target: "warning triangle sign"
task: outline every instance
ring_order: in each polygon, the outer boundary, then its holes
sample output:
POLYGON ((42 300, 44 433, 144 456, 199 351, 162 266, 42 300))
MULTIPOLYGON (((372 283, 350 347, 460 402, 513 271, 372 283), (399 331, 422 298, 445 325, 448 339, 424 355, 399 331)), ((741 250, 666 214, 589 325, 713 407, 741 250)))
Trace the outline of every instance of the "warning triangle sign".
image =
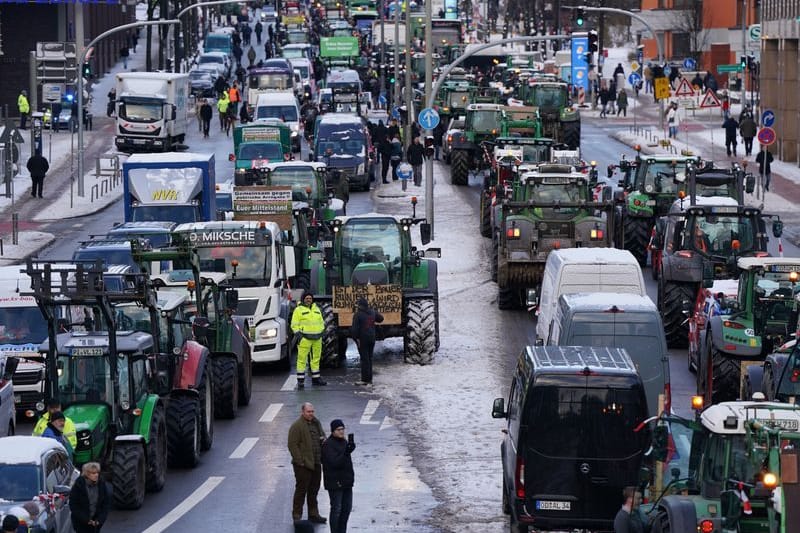
POLYGON ((678 87, 675 91, 675 95, 680 97, 685 96, 693 96, 694 91, 691 85, 687 79, 682 78, 678 87))
POLYGON ((710 89, 708 89, 705 94, 700 104, 700 108, 716 108, 721 106, 720 102, 714 92, 710 89))

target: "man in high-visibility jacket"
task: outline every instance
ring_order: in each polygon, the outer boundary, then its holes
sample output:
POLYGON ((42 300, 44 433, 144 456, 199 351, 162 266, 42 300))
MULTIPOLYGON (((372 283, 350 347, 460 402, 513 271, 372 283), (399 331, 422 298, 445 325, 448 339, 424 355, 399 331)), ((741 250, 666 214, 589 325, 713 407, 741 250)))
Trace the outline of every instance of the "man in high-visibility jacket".
POLYGON ((310 354, 310 364, 312 376, 312 384, 320 386, 328 385, 320 376, 320 369, 322 346, 322 338, 325 327, 323 316, 320 309, 315 303, 311 293, 306 292, 303 297, 302 302, 293 312, 291 322, 291 328, 300 338, 297 347, 297 362, 296 367, 298 388, 304 388, 307 360, 310 354))
POLYGON ((30 112, 30 108, 26 90, 22 90, 18 97, 18 110, 20 114, 20 129, 26 129, 27 117, 30 112))
MULTIPOLYGON (((47 427, 51 417, 54 413, 61 412, 61 403, 57 400, 49 400, 47 406, 47 411, 40 417, 35 426, 32 434, 35 436, 41 436, 47 427)), ((77 445, 77 436, 75 424, 69 417, 65 417, 65 421, 63 435, 68 441, 74 450, 77 445)))
POLYGON ((227 92, 223 92, 219 98, 217 102, 217 108, 219 113, 220 127, 220 131, 225 129, 228 113, 230 102, 227 92))

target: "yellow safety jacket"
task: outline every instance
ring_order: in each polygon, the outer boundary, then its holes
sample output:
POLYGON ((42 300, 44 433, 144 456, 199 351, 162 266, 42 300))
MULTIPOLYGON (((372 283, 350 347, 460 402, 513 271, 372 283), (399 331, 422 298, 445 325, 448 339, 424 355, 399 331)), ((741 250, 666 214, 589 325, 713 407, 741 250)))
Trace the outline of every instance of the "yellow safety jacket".
POLYGON ((324 318, 318 306, 313 302, 310 308, 302 304, 293 311, 291 322, 291 327, 294 332, 310 334, 320 334, 325 330, 324 318))
MULTIPOLYGON (((69 417, 65 417, 65 424, 63 434, 64 438, 65 436, 74 450, 77 445, 77 436, 75 424, 69 417)), ((33 431, 33 436, 41 436, 50 420, 50 412, 45 412, 39 419, 36 424, 33 431)))

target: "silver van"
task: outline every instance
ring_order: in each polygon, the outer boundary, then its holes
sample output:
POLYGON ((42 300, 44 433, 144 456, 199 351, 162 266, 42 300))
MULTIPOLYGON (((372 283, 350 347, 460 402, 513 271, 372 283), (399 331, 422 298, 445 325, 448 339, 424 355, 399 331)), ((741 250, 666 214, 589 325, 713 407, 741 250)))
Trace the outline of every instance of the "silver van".
POLYGON ((663 395, 664 409, 669 412, 671 397, 668 351, 661 318, 657 307, 647 296, 619 293, 578 293, 562 295, 559 300, 554 319, 551 323, 545 344, 561 346, 605 346, 625 349, 635 365, 644 385, 650 416, 656 416, 659 411, 659 396, 663 395))

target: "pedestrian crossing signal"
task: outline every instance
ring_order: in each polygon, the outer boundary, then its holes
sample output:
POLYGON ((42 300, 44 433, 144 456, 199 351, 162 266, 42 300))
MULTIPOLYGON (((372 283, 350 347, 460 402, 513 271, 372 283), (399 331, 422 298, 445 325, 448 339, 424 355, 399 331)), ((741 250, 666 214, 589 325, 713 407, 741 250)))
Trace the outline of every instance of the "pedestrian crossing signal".
POLYGON ((585 21, 584 16, 584 11, 582 8, 578 8, 577 10, 576 8, 576 13, 575 22, 578 27, 583 27, 585 21))

